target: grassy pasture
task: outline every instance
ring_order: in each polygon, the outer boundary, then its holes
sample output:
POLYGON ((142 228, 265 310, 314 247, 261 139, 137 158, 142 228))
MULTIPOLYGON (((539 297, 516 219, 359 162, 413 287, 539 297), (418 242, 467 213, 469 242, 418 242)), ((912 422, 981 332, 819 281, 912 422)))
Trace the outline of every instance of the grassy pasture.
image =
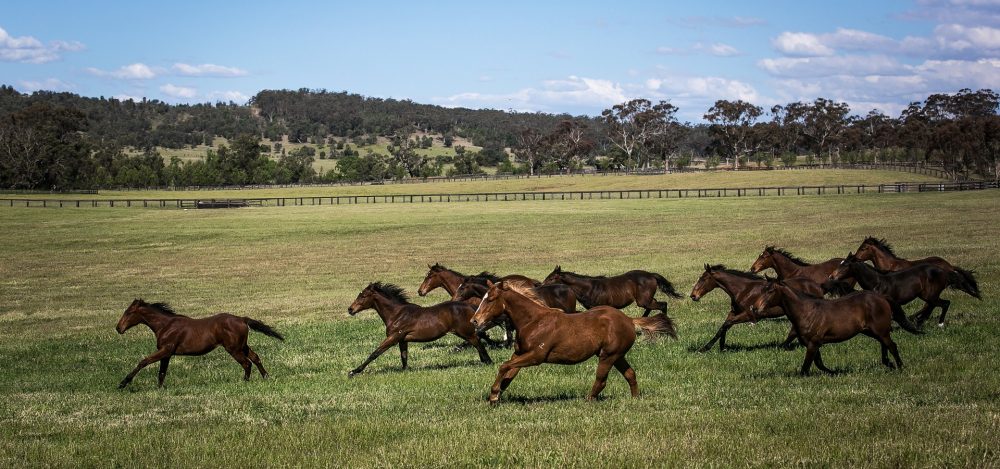
POLYGON ((863 184, 871 185, 900 182, 933 182, 941 180, 932 177, 903 172, 840 169, 836 170, 810 170, 751 172, 715 172, 638 176, 632 175, 588 176, 570 176, 560 175, 521 179, 460 181, 440 181, 424 183, 375 185, 320 186, 268 189, 173 191, 151 190, 117 191, 100 191, 99 195, 51 194, 21 194, 5 195, 0 191, 0 197, 28 198, 75 199, 107 198, 111 199, 208 198, 302 197, 344 195, 433 194, 500 192, 618 190, 642 189, 727 188, 746 187, 863 184))
MULTIPOLYGON (((298 207, 205 211, 96 209, 78 210, 0 208, 0 465, 7 467, 105 465, 206 467, 264 465, 410 466, 745 466, 800 464, 814 466, 997 466, 1000 413, 999 318, 1000 247, 993 227, 1000 223, 1000 198, 995 190, 963 193, 728 199, 647 200, 298 207), (558 263, 568 270, 596 274, 642 268, 661 272, 687 294, 707 261, 746 269, 766 243, 775 243, 811 261, 843 255, 868 234, 889 237, 903 257, 941 256, 979 272, 983 303, 953 291, 948 326, 919 337, 900 331, 893 334, 907 367, 897 373, 880 367, 876 342, 863 337, 823 348, 825 363, 843 373, 833 376, 796 377, 804 352, 774 349, 788 328, 785 320, 733 327, 728 338, 735 352, 692 352, 713 335, 729 305, 722 291, 698 301, 670 300, 680 340, 637 343, 628 357, 637 371, 642 397, 630 399, 625 381, 613 373, 600 402, 583 401, 593 379, 594 360, 573 367, 549 365, 523 370, 495 409, 484 402, 497 367, 478 365, 474 351, 450 352, 457 339, 410 347, 411 371, 399 372, 398 352, 390 350, 358 378, 345 377, 384 337, 380 321, 371 310, 349 318, 345 308, 369 280, 392 281, 414 292, 431 261, 469 272, 485 269, 543 277, 558 263), (242 383, 240 367, 220 350, 203 357, 175 357, 164 389, 155 388, 155 366, 145 369, 125 392, 114 386, 154 346, 152 333, 140 326, 120 337, 112 330, 124 307, 135 297, 171 302, 179 312, 197 317, 226 310, 264 320, 288 336, 284 344, 255 333, 250 339, 273 378, 242 383)), ((443 292, 432 292, 421 304, 444 300, 443 292)), ((498 363, 511 352, 496 349, 490 353, 498 363)), ((563 184, 603 178, 565 178, 563 184)))

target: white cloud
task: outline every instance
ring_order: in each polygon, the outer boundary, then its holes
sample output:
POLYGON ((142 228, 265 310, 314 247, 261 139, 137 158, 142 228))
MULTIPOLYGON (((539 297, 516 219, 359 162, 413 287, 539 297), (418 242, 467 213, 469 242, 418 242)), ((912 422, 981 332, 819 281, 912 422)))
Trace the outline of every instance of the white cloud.
POLYGON ((169 96, 174 98, 191 99, 197 96, 197 91, 195 88, 178 86, 169 83, 159 87, 160 91, 169 96))
POLYGON ((154 78, 160 74, 161 70, 153 68, 143 63, 134 63, 129 65, 123 66, 116 70, 110 71, 106 71, 91 67, 85 69, 87 72, 100 77, 106 77, 118 79, 139 80, 145 80, 154 78))
POLYGON ((833 49, 823 44, 818 36, 810 33, 788 32, 783 32, 776 38, 772 42, 775 48, 780 52, 787 55, 798 56, 824 56, 833 55, 834 51, 833 49))
POLYGON ((249 73, 245 70, 234 67, 230 67, 213 64, 206 64, 194 65, 182 63, 174 63, 173 70, 182 75, 191 76, 235 77, 244 76, 249 73))
POLYGON ((657 77, 647 79, 641 87, 636 87, 635 94, 658 100, 668 100, 678 108, 678 118, 683 121, 701 121, 703 113, 718 100, 742 100, 761 106, 773 104, 773 100, 760 94, 752 84, 738 80, 715 76, 694 76, 679 74, 661 68, 657 77))
POLYGON ((735 56, 740 54, 739 50, 732 46, 724 43, 704 44, 698 43, 694 46, 696 50, 702 51, 718 57, 728 57, 735 56))
POLYGON ((144 99, 143 98, 138 96, 125 94, 119 94, 112 97, 121 101, 126 101, 131 100, 136 102, 140 102, 144 99))
POLYGON ((838 75, 869 75, 873 74, 886 75, 905 73, 905 67, 893 58, 883 55, 846 55, 842 56, 804 57, 783 57, 762 59, 757 64, 772 75, 783 77, 808 77, 838 75))
POLYGON ((74 85, 55 78, 49 78, 44 80, 28 80, 20 81, 19 83, 23 90, 31 92, 40 90, 55 91, 69 91, 73 90, 77 87, 74 85))
POLYGON ((1000 51, 1000 29, 986 26, 967 27, 959 24, 944 24, 936 27, 934 31, 934 38, 941 51, 947 52, 968 53, 979 55, 997 56, 1000 51))
POLYGON ((603 108, 628 100, 621 85, 608 80, 570 76, 565 79, 544 81, 539 88, 531 87, 507 93, 494 94, 473 92, 461 93, 446 97, 434 97, 432 101, 445 106, 456 107, 511 109, 526 111, 564 112, 568 108, 584 107, 590 109, 603 108))
POLYGON ((207 97, 208 101, 215 102, 221 101, 222 102, 233 102, 239 104, 245 104, 251 97, 239 91, 229 90, 227 91, 215 91, 208 94, 207 97))
POLYGON ((61 57, 60 52, 67 51, 77 51, 82 50, 86 47, 80 42, 53 41, 48 46, 32 36, 25 36, 15 37, 8 34, 6 30, 0 27, 0 61, 16 62, 40 64, 57 60, 61 57))

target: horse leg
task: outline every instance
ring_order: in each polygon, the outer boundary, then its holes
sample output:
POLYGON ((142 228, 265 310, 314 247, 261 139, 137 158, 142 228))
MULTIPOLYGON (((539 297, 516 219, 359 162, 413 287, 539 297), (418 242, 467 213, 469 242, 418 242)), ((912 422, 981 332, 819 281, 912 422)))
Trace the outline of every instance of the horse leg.
POLYGON ((231 356, 240 364, 244 371, 244 380, 249 381, 252 370, 252 366, 251 361, 248 357, 243 348, 238 349, 227 349, 231 356))
POLYGON ((395 334, 384 339, 362 364, 348 373, 348 377, 352 377, 362 372, 370 363, 376 359, 387 350, 401 340, 403 336, 395 334))
POLYGON ((407 368, 408 350, 408 345, 406 341, 399 341, 398 345, 400 352, 401 364, 401 368, 405 370, 407 368))
POLYGON ((923 308, 919 311, 910 317, 911 322, 913 322, 918 329, 922 327, 924 323, 929 317, 934 307, 934 303, 930 301, 924 300, 925 304, 923 308))
POLYGON ((257 368, 261 375, 262 379, 266 379, 269 375, 263 366, 259 356, 248 346, 244 346, 244 352, 246 355, 257 368))
POLYGON ((168 356, 160 360, 158 379, 158 387, 163 387, 164 382, 168 367, 171 356, 168 356))
POLYGON ((644 312, 642 316, 644 317, 648 317, 651 311, 652 310, 648 308, 644 308, 644 312))
MULTIPOLYGON (((792 350, 794 347, 794 341, 798 338, 798 334, 796 330, 794 324, 790 329, 784 341, 779 347, 783 348, 787 350, 792 350)), ((819 364, 818 359, 816 364, 819 364)))
POLYGON ((820 370, 830 374, 835 374, 835 372, 825 366, 823 362, 821 357, 821 353, 817 347, 815 355, 815 364, 820 370))
POLYGON ((611 368, 617 359, 612 360, 611 357, 606 356, 601 358, 597 366, 596 377, 590 393, 587 398, 588 402, 594 400, 602 392, 606 385, 607 378, 611 368))
POLYGON ((147 366, 168 357, 173 353, 172 349, 162 348, 141 360, 135 368, 119 383, 118 388, 121 389, 128 385, 133 379, 137 373, 147 366))
POLYGON ((492 360, 486 350, 482 340, 480 340, 479 336, 474 332, 470 334, 462 330, 457 330, 453 333, 458 336, 474 347, 475 347, 479 355, 481 362, 485 364, 493 364, 492 360))
POLYGON ((523 355, 515 355, 509 360, 503 363, 499 368, 496 380, 492 386, 488 402, 492 405, 498 404, 500 395, 509 385, 522 367, 534 366, 542 362, 542 357, 535 354, 525 354, 523 355))
POLYGON ((811 367, 819 347, 819 346, 813 343, 806 343, 807 350, 806 351, 805 360, 802 366, 800 371, 800 375, 805 376, 809 376, 809 371, 811 367))
POLYGON ((897 346, 891 338, 887 335, 885 339, 889 350, 893 356, 894 360, 895 360, 897 365, 897 369, 903 369, 903 363, 898 352, 897 346))
POLYGON ((505 348, 510 348, 513 344, 515 340, 516 329, 514 328, 513 323, 508 317, 504 322, 505 334, 504 340, 504 344, 505 348))
POLYGON ((634 398, 638 397, 638 388, 635 371, 623 356, 616 361, 614 363, 615 368, 620 372, 628 383, 632 397, 634 398))
POLYGON ((727 320, 721 325, 719 329, 715 335, 710 341, 700 348, 699 347, 698 352, 706 352, 710 350, 716 342, 721 340, 720 345, 720 351, 724 349, 724 343, 726 334, 729 328, 734 324, 727 320))
POLYGON ((939 322, 938 327, 944 327, 944 320, 948 310, 950 306, 950 301, 938 298, 938 304, 942 309, 939 318, 939 322))

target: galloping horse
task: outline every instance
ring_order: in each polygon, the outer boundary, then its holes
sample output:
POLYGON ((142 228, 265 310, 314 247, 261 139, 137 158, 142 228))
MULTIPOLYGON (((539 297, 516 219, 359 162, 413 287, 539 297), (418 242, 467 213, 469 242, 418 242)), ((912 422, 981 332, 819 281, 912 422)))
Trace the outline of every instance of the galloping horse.
MULTIPOLYGON (((702 296, 719 287, 730 296, 731 308, 719 330, 711 340, 698 350, 703 353, 711 349, 715 342, 719 342, 720 351, 724 350, 727 332, 733 325, 749 322, 755 322, 760 318, 774 318, 784 316, 785 312, 779 307, 768 308, 755 315, 750 313, 750 308, 755 300, 761 295, 766 284, 766 280, 758 275, 727 268, 723 265, 710 266, 706 263, 704 272, 693 288, 690 296, 693 301, 699 301, 702 296)), ((819 298, 823 297, 823 291, 820 285, 804 277, 786 279, 786 284, 797 290, 819 298)), ((788 347, 797 336, 796 330, 793 326, 781 346, 788 347)))
POLYGON ((371 308, 376 311, 386 326, 386 337, 361 365, 349 372, 349 377, 359 374, 374 360, 391 347, 398 344, 403 369, 407 368, 408 351, 407 342, 428 342, 436 340, 450 332, 463 339, 477 349, 481 361, 490 365, 492 361, 469 321, 474 311, 472 306, 463 302, 449 301, 428 307, 424 307, 411 303, 402 288, 395 285, 375 282, 363 289, 356 299, 346 310, 352 316, 364 310, 371 308))
POLYGON ((824 344, 841 342, 849 339, 860 333, 873 338, 881 344, 882 363, 892 369, 893 365, 888 359, 887 352, 891 352, 898 368, 902 368, 903 364, 895 344, 890 337, 891 323, 894 318, 905 330, 915 334, 921 333, 907 319, 901 307, 877 293, 869 291, 861 291, 831 300, 813 297, 789 287, 784 281, 769 279, 764 290, 751 307, 751 313, 755 314, 775 306, 781 306, 797 331, 800 342, 806 347, 806 356, 800 371, 800 375, 808 375, 814 359, 819 369, 828 373, 834 373, 823 364, 819 348, 824 344))
POLYGON ((417 292, 419 296, 425 296, 430 292, 439 287, 444 288, 453 299, 455 299, 458 287, 464 282, 475 277, 481 277, 483 283, 487 278, 494 281, 503 280, 520 283, 532 286, 537 286, 539 282, 526 276, 514 274, 498 279, 494 274, 485 271, 475 276, 468 276, 448 268, 436 262, 434 265, 428 265, 429 269, 424 280, 419 287, 417 292))
POLYGON ((963 277, 968 290, 962 289, 977 299, 981 299, 979 288, 973 271, 963 269, 953 265, 943 258, 935 256, 910 261, 899 257, 894 253, 892 246, 882 239, 870 236, 865 238, 854 254, 861 261, 871 261, 876 268, 885 271, 895 271, 902 270, 922 264, 930 264, 949 272, 956 272, 963 277))
POLYGON ((758 273, 768 268, 773 268, 779 279, 787 279, 797 277, 805 277, 821 285, 837 267, 843 259, 839 258, 834 258, 818 264, 809 264, 784 250, 773 246, 767 246, 749 269, 751 273, 758 273))
POLYGON ((533 291, 514 284, 488 282, 489 288, 471 322, 478 327, 491 322, 498 316, 505 313, 510 317, 518 331, 518 344, 511 358, 500 366, 489 396, 489 403, 497 404, 501 395, 522 368, 546 363, 577 364, 596 355, 598 359, 596 378, 587 399, 591 400, 597 397, 605 386, 610 369, 613 365, 628 382, 632 397, 638 396, 638 388, 634 371, 625 356, 635 342, 637 327, 652 336, 666 334, 676 338, 673 322, 663 313, 649 318, 630 318, 614 307, 600 306, 581 313, 570 314, 545 306, 533 291))
POLYGON ((223 313, 204 318, 192 318, 175 313, 167 303, 147 303, 141 299, 135 299, 124 312, 116 327, 117 333, 122 334, 137 324, 145 324, 155 333, 157 344, 157 351, 141 360, 136 368, 121 381, 118 387, 123 388, 131 382, 137 373, 150 364, 160 361, 158 380, 158 386, 162 388, 171 357, 175 355, 203 355, 213 350, 220 345, 244 368, 244 380, 249 380, 253 363, 264 379, 268 375, 261 362, 259 356, 247 345, 248 331, 253 330, 283 341, 283 336, 262 322, 249 318, 223 313))
POLYGON ((848 276, 856 279, 862 289, 875 291, 885 296, 890 300, 904 306, 918 297, 925 302, 924 308, 914 315, 918 327, 922 326, 936 306, 941 308, 938 327, 943 327, 945 318, 951 302, 940 298, 943 291, 949 287, 957 288, 973 296, 977 294, 961 274, 953 270, 947 271, 931 263, 916 264, 911 267, 892 272, 881 272, 865 263, 850 252, 837 269, 830 275, 830 279, 837 280, 848 276))
POLYGON ((633 270, 613 277, 597 276, 588 276, 562 270, 561 266, 557 266, 545 279, 543 284, 553 284, 560 283, 569 286, 575 293, 579 302, 587 309, 597 306, 608 306, 619 309, 627 307, 634 302, 645 309, 643 317, 647 317, 652 309, 667 313, 667 303, 658 301, 654 299, 657 289, 674 298, 682 298, 680 294, 675 291, 673 285, 660 274, 639 270, 633 270))
MULTIPOLYGON (((574 292, 569 286, 562 284, 544 284, 533 288, 532 290, 546 306, 558 309, 569 314, 575 313, 577 300, 574 292)), ((461 285, 457 291, 455 300, 474 302, 474 306, 478 306, 489 287, 484 283, 466 282, 461 285)), ((497 281, 489 280, 495 283, 499 281, 497 281)))

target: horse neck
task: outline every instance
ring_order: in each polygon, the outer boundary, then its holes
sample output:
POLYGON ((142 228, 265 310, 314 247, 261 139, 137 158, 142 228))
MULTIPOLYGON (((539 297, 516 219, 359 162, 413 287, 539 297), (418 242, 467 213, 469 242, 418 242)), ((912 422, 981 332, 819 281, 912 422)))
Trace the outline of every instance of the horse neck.
POLYGON ((775 271, 783 278, 795 277, 791 273, 796 272, 803 267, 793 261, 782 254, 778 253, 773 253, 771 256, 775 271))
POLYGON ((882 275, 872 267, 869 266, 861 262, 855 262, 851 264, 850 273, 863 289, 873 289, 881 283, 882 275))
POLYGON ((875 266, 883 270, 891 270, 901 259, 878 246, 874 246, 871 250, 874 254, 873 255, 872 261, 875 266))
POLYGON ((735 298, 738 293, 748 288, 748 285, 755 282, 755 280, 745 278, 724 272, 715 272, 713 276, 714 279, 719 288, 723 289, 729 296, 735 298))
POLYGON ((593 279, 582 275, 569 273, 562 273, 562 282, 575 290, 580 289, 584 292, 588 292, 594 285, 593 279))
POLYGON ((449 295, 454 296, 459 286, 463 283, 465 276, 449 269, 446 269, 439 272, 439 276, 441 276, 442 283, 442 287, 447 291, 449 295))
POLYGON ((380 293, 379 293, 374 296, 373 303, 373 308, 385 324, 387 325, 396 320, 399 316, 403 308, 408 303, 401 303, 390 298, 380 293))
POLYGON ((141 323, 146 325, 155 333, 157 333, 165 327, 175 316, 169 315, 151 308, 146 308, 141 316, 141 323))
POLYGON ((536 323, 551 312, 552 308, 542 306, 522 295, 515 292, 508 291, 504 296, 506 306, 505 310, 517 330, 523 334, 524 328, 536 323))
POLYGON ((797 291, 784 285, 778 285, 777 288, 781 289, 781 300, 782 308, 791 321, 798 326, 805 319, 802 314, 805 310, 803 307, 804 299, 800 297, 797 291))

